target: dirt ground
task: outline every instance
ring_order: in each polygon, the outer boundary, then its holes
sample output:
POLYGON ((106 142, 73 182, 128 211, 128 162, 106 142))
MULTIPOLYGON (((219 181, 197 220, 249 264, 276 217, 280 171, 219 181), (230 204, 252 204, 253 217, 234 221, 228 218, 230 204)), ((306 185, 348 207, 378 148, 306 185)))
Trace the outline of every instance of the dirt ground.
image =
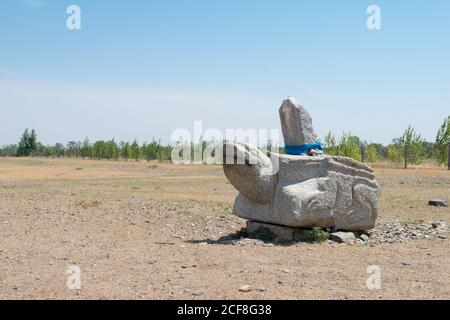
MULTIPOLYGON (((417 240, 400 244, 368 246, 358 245, 339 245, 334 243, 282 245, 239 245, 207 244, 206 239, 216 239, 240 230, 246 222, 230 214, 236 191, 227 181, 220 166, 179 166, 168 164, 78 160, 0 158, 0 299, 286 299, 450 299, 450 239, 417 240), (378 265, 381 271, 381 290, 369 290, 366 285, 369 265, 378 265), (67 267, 77 265, 81 272, 81 290, 67 288, 67 267), (251 292, 240 292, 238 288, 250 284, 251 292)), ((450 224, 450 209, 429 207, 427 203, 430 198, 450 199, 450 171, 436 169, 408 170, 376 168, 376 174, 381 190, 379 222, 397 222, 419 220, 432 221, 443 220, 450 224)))

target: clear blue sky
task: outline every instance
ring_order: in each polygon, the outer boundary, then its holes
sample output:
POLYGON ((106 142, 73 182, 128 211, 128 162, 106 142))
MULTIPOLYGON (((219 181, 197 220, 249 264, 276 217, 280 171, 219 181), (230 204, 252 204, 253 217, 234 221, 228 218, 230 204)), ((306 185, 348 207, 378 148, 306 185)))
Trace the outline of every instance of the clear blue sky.
POLYGON ((369 141, 388 143, 410 124, 431 141, 443 119, 450 114, 450 0, 415 1, 315 0, 302 1, 222 0, 117 1, 95 0, 1 0, 0 5, 0 145, 16 142, 25 127, 36 129, 42 142, 49 143, 83 140, 85 136, 95 139, 132 139, 147 140, 153 137, 169 141, 171 132, 177 128, 192 129, 194 120, 203 120, 206 127, 223 128, 279 128, 278 107, 286 96, 296 97, 311 113, 316 131, 322 136, 330 130, 337 134, 350 131, 369 141), (366 27, 366 9, 372 3, 381 7, 382 30, 370 32, 366 27), (82 30, 70 31, 66 28, 66 9, 72 3, 81 7, 82 30))

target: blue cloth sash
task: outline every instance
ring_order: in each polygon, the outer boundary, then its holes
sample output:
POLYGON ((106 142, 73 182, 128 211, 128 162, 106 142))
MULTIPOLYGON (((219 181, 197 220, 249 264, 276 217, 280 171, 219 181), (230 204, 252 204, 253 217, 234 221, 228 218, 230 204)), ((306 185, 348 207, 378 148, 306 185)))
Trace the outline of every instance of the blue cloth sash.
POLYGON ((323 151, 323 143, 319 141, 318 141, 313 144, 307 144, 299 146, 293 146, 285 145, 285 153, 289 155, 293 155, 304 156, 308 154, 306 153, 313 149, 320 152, 317 153, 322 155, 323 151))

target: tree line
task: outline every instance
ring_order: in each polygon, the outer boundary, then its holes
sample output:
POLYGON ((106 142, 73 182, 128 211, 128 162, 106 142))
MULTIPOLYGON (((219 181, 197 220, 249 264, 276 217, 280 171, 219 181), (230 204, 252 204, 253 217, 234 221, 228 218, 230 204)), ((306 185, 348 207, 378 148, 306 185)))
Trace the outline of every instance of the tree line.
POLYGON ((154 139, 150 142, 139 144, 136 139, 132 142, 123 141, 117 142, 114 138, 110 140, 99 140, 91 143, 87 137, 83 142, 79 141, 70 141, 65 145, 58 143, 54 145, 45 145, 37 141, 37 136, 34 129, 30 132, 27 128, 17 144, 13 144, 0 148, 0 156, 23 157, 30 156, 35 157, 58 158, 76 158, 96 160, 132 160, 136 161, 143 160, 161 160, 170 160, 172 149, 171 145, 162 145, 161 142, 154 139))
MULTIPOLYGON (((385 160, 401 164, 406 168, 412 164, 420 164, 426 159, 432 159, 441 164, 448 164, 450 170, 450 116, 448 116, 438 130, 434 142, 427 142, 411 125, 406 129, 401 137, 394 138, 390 144, 370 143, 350 133, 344 133, 338 138, 330 131, 324 138, 325 154, 350 157, 363 162, 372 163, 385 160)), ((13 144, 0 148, 0 156, 11 156, 22 157, 26 156, 54 158, 75 158, 103 160, 121 160, 130 161, 150 160, 169 161, 171 157, 173 146, 161 144, 161 141, 152 140, 141 144, 136 140, 131 142, 123 141, 117 142, 114 138, 110 140, 99 140, 91 143, 87 137, 84 141, 70 141, 65 145, 58 143, 54 145, 45 145, 39 142, 35 130, 26 129, 17 144, 13 144)), ((190 143, 193 150, 204 150, 209 146, 218 142, 207 142, 203 141, 197 144, 190 143)), ((268 140, 265 150, 272 150, 272 143, 268 140)))
POLYGON ((426 159, 433 159, 439 164, 447 164, 450 171, 450 115, 443 122, 438 131, 434 142, 426 141, 411 125, 406 129, 401 137, 394 138, 389 145, 385 145, 377 143, 369 143, 350 133, 343 133, 338 141, 330 131, 325 137, 324 142, 325 152, 331 155, 346 156, 363 162, 374 163, 381 160, 387 160, 396 163, 402 163, 405 169, 412 164, 420 164, 426 159))

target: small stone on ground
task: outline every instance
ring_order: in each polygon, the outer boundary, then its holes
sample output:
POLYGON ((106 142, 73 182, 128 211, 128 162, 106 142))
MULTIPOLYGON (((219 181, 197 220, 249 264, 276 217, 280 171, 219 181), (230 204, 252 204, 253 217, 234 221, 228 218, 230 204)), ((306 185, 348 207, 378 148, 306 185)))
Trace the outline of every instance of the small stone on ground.
POLYGON ((448 202, 445 200, 437 199, 433 199, 428 202, 428 205, 432 206, 441 207, 448 207, 448 202))
POLYGON ((331 240, 335 241, 339 243, 349 243, 356 240, 355 236, 353 232, 334 232, 336 233, 331 233, 330 236, 331 240))
POLYGON ((243 285, 245 286, 241 286, 239 289, 240 292, 249 292, 253 290, 251 288, 250 285, 243 285))

